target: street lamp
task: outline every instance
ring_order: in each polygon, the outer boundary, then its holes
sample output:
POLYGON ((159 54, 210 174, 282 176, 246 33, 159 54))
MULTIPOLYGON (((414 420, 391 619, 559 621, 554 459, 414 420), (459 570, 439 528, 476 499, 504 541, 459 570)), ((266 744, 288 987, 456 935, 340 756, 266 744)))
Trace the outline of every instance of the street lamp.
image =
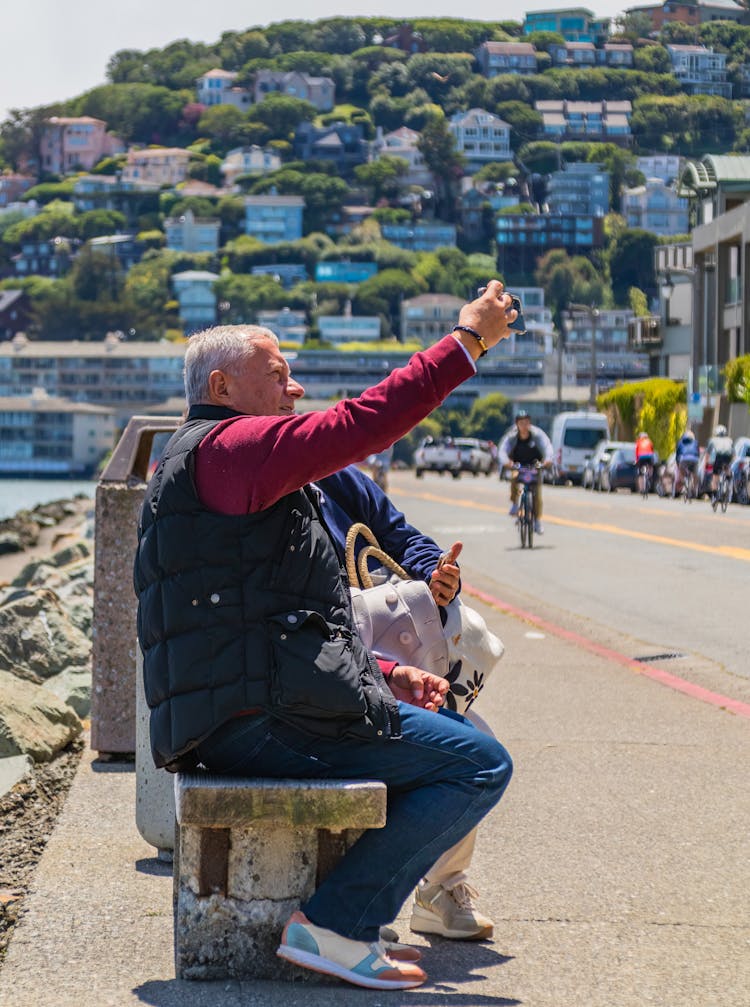
POLYGON ((584 313, 588 316, 591 333, 590 376, 589 406, 595 409, 596 403, 596 393, 597 352, 596 347, 597 322, 600 313, 598 308, 594 305, 585 305, 574 303, 569 303, 568 307, 569 325, 572 326, 572 319, 570 316, 572 312, 579 312, 584 313))

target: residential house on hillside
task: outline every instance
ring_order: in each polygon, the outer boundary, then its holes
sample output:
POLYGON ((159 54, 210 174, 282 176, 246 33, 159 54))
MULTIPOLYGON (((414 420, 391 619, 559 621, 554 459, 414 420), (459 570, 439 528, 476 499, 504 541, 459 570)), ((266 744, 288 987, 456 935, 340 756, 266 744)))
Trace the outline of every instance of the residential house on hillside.
POLYGON ((78 239, 57 236, 51 239, 33 240, 26 240, 21 243, 21 251, 11 257, 15 274, 19 276, 37 275, 55 278, 65 275, 69 271, 80 244, 78 239))
POLYGON ((278 93, 310 102, 318 111, 325 112, 333 109, 335 102, 335 83, 331 77, 315 77, 299 71, 278 71, 262 69, 255 72, 254 97, 256 102, 260 102, 270 94, 278 93))
POLYGON ((592 42, 567 42, 563 44, 552 44, 549 48, 549 54, 552 60, 552 65, 558 67, 566 67, 578 69, 592 67, 597 64, 597 50, 592 42))
POLYGON ((619 101, 604 100, 596 102, 570 101, 565 99, 538 100, 533 105, 542 117, 542 132, 545 139, 556 141, 577 139, 604 142, 613 142, 625 146, 632 142, 630 119, 632 112, 631 102, 627 100, 619 101))
POLYGON ((677 155, 660 154, 656 155, 648 155, 636 157, 636 168, 647 178, 660 178, 665 184, 670 184, 678 178, 680 173, 681 157, 677 155))
POLYGON ((576 357, 576 372, 578 385, 590 384, 592 357, 595 358, 596 367, 595 384, 599 390, 612 386, 618 381, 648 378, 650 372, 649 357, 647 353, 631 349, 629 342, 630 325, 634 318, 633 310, 617 308, 612 310, 600 309, 594 320, 589 312, 575 311, 565 312, 565 329, 566 351, 576 357), (595 343, 595 354, 592 354, 592 339, 595 343))
POLYGON ((685 91, 690 94, 705 94, 728 98, 732 98, 732 85, 727 79, 726 54, 716 52, 703 46, 668 44, 666 48, 670 57, 674 74, 685 91))
POLYGON ((269 195, 245 196, 245 233, 267 244, 300 240, 303 235, 303 214, 305 202, 301 195, 269 195))
POLYGON ((400 179, 401 185, 412 185, 429 186, 432 182, 432 175, 425 163, 423 155, 419 149, 418 144, 421 135, 411 128, 404 126, 385 134, 381 126, 377 127, 375 140, 370 144, 370 156, 373 161, 385 156, 399 157, 407 161, 408 170, 400 179))
POLYGON ((34 177, 18 173, 7 172, 0 175, 0 208, 5 208, 10 204, 18 202, 23 194, 36 184, 36 180, 34 177))
POLYGON ((221 165, 220 169, 227 187, 232 187, 240 176, 251 175, 261 176, 279 169, 282 163, 280 155, 271 148, 255 145, 233 148, 228 152, 221 165))
POLYGON ((256 317, 257 324, 270 329, 277 336, 280 341, 301 345, 305 342, 309 329, 304 311, 291 310, 288 306, 279 310, 259 311, 256 317))
POLYGON ((590 253, 593 249, 602 247, 604 242, 603 217, 590 215, 545 213, 541 214, 499 214, 496 219, 496 238, 498 254, 498 268, 504 273, 509 271, 513 274, 532 275, 536 267, 537 258, 553 248, 564 248, 572 255, 590 253))
POLYGON ((368 262, 334 261, 318 261, 315 271, 315 282, 327 282, 357 284, 363 282, 378 273, 378 265, 374 262, 368 262))
POLYGON ((456 242, 456 229, 455 225, 438 222, 425 222, 409 223, 411 224, 383 224, 381 228, 382 237, 401 248, 413 251, 433 251, 437 248, 455 246, 456 242))
POLYGON ((368 162, 368 146, 362 126, 339 122, 333 123, 325 127, 318 127, 309 122, 303 122, 298 125, 293 138, 294 157, 303 160, 317 159, 332 163, 338 175, 344 178, 352 179, 354 166, 368 162))
POLYGON ((608 42, 596 50, 597 64, 616 69, 628 69, 632 68, 634 64, 633 47, 631 43, 612 43, 608 42))
POLYGON ((185 213, 177 217, 167 218, 164 222, 164 228, 166 235, 166 246, 169 250, 193 253, 216 253, 219 245, 219 234, 221 223, 219 219, 201 218, 196 218, 192 210, 188 209, 185 213))
POLYGON ((667 236, 688 233, 688 202, 686 198, 679 196, 673 186, 666 184, 661 178, 647 178, 644 185, 624 189, 621 196, 621 214, 625 219, 628 227, 644 229, 660 235, 667 236))
POLYGON ((416 341, 428 347, 446 334, 453 326, 460 310, 467 299, 443 293, 429 293, 402 300, 400 321, 401 337, 403 342, 416 341))
POLYGON ((216 323, 217 307, 214 285, 219 278, 218 274, 202 270, 188 270, 171 275, 171 280, 180 309, 180 314, 186 336, 216 323))
POLYGON ((188 165, 191 155, 187 149, 179 148, 154 147, 154 148, 136 149, 132 148, 128 151, 127 162, 123 169, 122 178, 123 182, 149 182, 161 186, 174 186, 186 179, 188 165))
POLYGON ((309 279, 306 267, 303 263, 270 263, 251 266, 251 275, 269 275, 282 285, 286 289, 293 287, 296 283, 303 282, 309 279))
POLYGON ((404 52, 410 54, 425 52, 429 49, 421 33, 414 30, 413 26, 407 23, 400 24, 397 30, 386 37, 382 40, 382 44, 387 47, 400 49, 404 52))
POLYGON ((246 111, 252 103, 252 96, 248 90, 234 85, 239 74, 218 68, 214 68, 198 78, 196 82, 196 94, 198 102, 207 106, 226 105, 234 106, 242 111, 246 111))
POLYGON ((45 120, 41 131, 39 155, 41 168, 46 172, 61 175, 78 170, 90 170, 105 157, 125 151, 125 146, 122 141, 107 130, 105 121, 88 116, 78 117, 55 117, 45 120))
POLYGON ((587 216, 604 216, 609 212, 610 202, 610 175, 600 164, 579 162, 574 162, 566 165, 562 170, 551 173, 548 185, 547 200, 550 212, 560 214, 579 214, 587 216))
POLYGON ((526 13, 522 31, 526 36, 536 31, 555 32, 561 34, 568 42, 592 42, 603 45, 609 34, 610 18, 597 19, 591 10, 579 7, 573 8, 539 10, 526 13))
POLYGON ((31 303, 27 294, 24 290, 6 289, 0 291, 0 341, 6 341, 11 339, 20 332, 25 331, 28 325, 31 311, 31 303))
POLYGON ((146 247, 132 234, 113 234, 91 238, 87 243, 92 250, 106 256, 113 268, 113 284, 114 282, 114 269, 119 267, 124 273, 141 260, 146 247))
POLYGON ((529 75, 537 73, 537 55, 534 46, 527 42, 507 42, 485 41, 477 48, 476 57, 481 73, 489 79, 502 74, 516 74, 529 75))
POLYGON ((473 108, 465 112, 456 112, 449 120, 448 127, 454 138, 456 148, 466 159, 470 169, 476 169, 487 163, 507 160, 511 159, 510 134, 510 125, 498 116, 479 108, 473 108))
POLYGON ((342 315, 335 316, 325 315, 318 316, 317 322, 321 340, 336 345, 354 342, 375 342, 381 339, 381 319, 379 315, 369 316, 353 316, 349 305, 342 315))
POLYGON ((727 20, 748 24, 747 8, 736 0, 665 0, 661 3, 640 5, 626 9, 625 14, 644 14, 650 19, 652 32, 658 33, 666 23, 679 22, 687 25, 694 26, 717 20, 727 20))
POLYGON ((140 216, 150 212, 158 212, 159 205, 158 201, 160 186, 155 182, 124 181, 120 172, 114 175, 99 175, 85 174, 76 178, 73 189, 73 203, 77 214, 100 209, 124 213, 129 227, 135 227, 140 216))

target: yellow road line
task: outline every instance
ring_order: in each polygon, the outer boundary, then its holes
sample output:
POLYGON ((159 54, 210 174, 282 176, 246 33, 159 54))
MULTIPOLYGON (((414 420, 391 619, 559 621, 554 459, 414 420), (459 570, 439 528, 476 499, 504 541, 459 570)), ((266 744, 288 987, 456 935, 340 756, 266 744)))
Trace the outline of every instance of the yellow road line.
MULTIPOLYGON (((730 546, 711 546, 640 531, 624 529, 614 525, 601 523, 585 522, 551 516, 545 512, 544 519, 546 523, 594 531, 652 542, 673 547, 739 560, 745 562, 750 562, 750 549, 730 546)), ((427 492, 421 493, 405 491, 398 487, 397 492, 403 495, 434 502, 445 503, 460 507, 504 514, 504 508, 476 502, 472 500, 447 497, 427 492)))

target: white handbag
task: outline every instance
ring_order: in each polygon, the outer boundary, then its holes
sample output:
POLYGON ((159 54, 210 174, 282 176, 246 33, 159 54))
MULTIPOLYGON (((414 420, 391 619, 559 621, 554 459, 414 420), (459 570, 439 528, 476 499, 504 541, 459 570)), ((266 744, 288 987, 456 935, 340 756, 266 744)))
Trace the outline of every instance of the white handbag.
POLYGON ((349 580, 355 625, 364 643, 376 656, 421 668, 447 679, 451 686, 445 704, 448 709, 465 714, 475 701, 504 652, 502 640, 490 631, 481 615, 457 597, 444 609, 446 620, 444 626, 429 586, 423 581, 409 579, 407 572, 380 548, 371 530, 363 524, 353 524, 346 538, 346 567, 349 580), (377 558, 386 569, 383 582, 375 584, 368 568, 369 556, 377 558), (361 535, 370 544, 361 549, 355 561, 355 541, 361 535))

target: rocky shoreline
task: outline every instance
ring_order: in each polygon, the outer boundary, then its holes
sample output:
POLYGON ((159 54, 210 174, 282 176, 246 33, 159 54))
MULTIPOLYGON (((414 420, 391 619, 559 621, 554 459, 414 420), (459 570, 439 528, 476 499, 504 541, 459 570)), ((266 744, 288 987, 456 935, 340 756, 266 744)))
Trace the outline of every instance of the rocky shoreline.
POLYGON ((82 497, 41 505, 0 522, 0 774, 5 770, 6 787, 0 787, 0 964, 23 905, 23 898, 76 771, 84 746, 82 737, 90 709, 91 673, 91 630, 93 610, 94 502, 89 498, 82 497))

